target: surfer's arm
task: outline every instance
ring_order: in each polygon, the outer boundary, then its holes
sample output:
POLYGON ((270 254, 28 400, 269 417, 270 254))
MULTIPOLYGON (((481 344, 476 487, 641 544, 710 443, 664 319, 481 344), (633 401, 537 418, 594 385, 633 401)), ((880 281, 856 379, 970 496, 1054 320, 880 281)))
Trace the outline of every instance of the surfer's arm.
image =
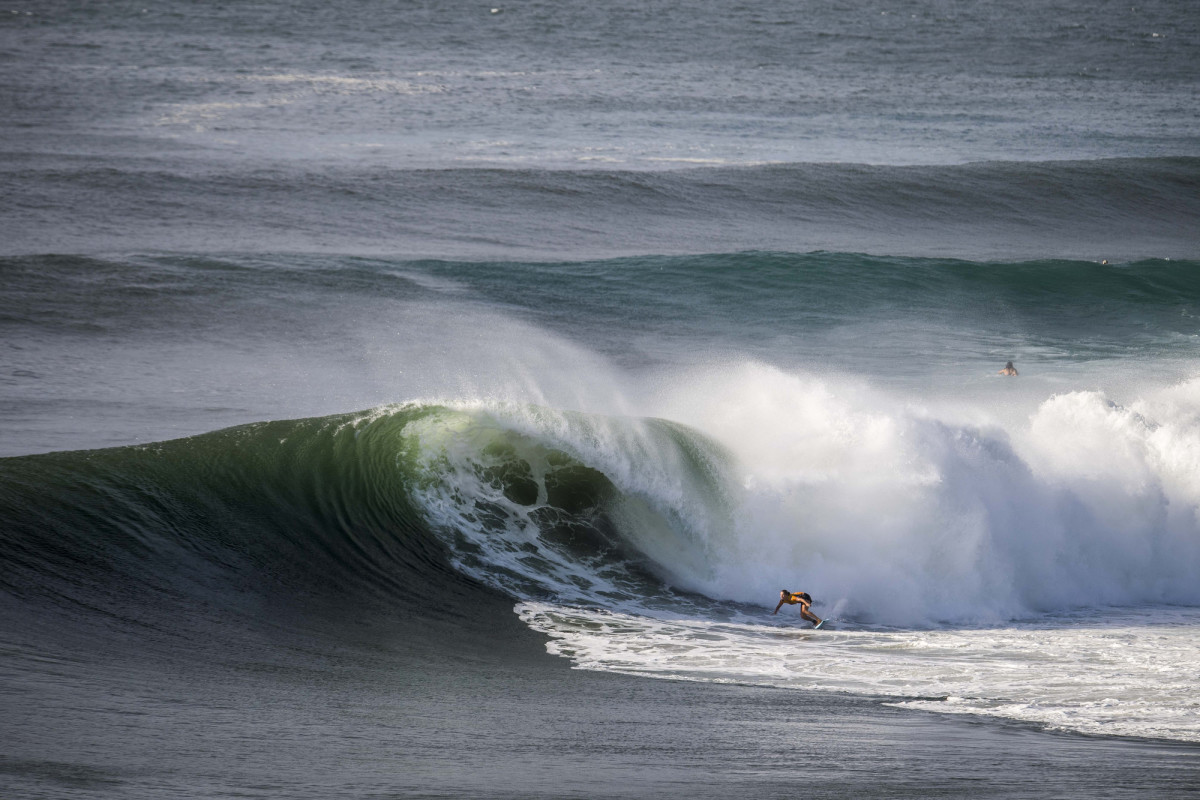
POLYGON ((781 599, 773 612, 773 614, 777 614, 778 610, 781 608, 784 603, 785 602, 781 599))

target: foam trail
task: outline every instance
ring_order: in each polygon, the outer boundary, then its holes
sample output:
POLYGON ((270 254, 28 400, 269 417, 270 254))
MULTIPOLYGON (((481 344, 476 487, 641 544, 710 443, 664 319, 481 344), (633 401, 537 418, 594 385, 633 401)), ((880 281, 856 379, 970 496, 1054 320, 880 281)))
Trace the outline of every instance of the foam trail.
POLYGON ((865 628, 843 624, 816 632, 761 620, 724 621, 624 614, 527 602, 517 605, 517 612, 526 623, 549 636, 548 651, 570 658, 581 668, 674 679, 775 686, 794 689, 847 692, 890 698, 898 705, 946 713, 973 714, 1017 720, 1053 729, 1200 742, 1200 717, 1194 701, 1194 672, 1200 664, 1200 649, 1193 632, 1199 617, 1195 609, 1147 609, 1099 615, 1083 613, 1041 619, 1034 624, 913 630, 865 628))

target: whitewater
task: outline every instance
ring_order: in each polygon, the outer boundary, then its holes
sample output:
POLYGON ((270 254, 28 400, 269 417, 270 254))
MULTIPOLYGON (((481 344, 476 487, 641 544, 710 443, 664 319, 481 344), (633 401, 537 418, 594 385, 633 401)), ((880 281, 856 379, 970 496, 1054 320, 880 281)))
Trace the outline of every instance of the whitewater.
POLYGON ((525 599, 515 608, 523 621, 552 638, 547 648, 584 668, 668 678, 843 691, 888 698, 905 707, 996 716, 1077 732, 1197 741, 1200 723, 1192 690, 1200 660, 1197 636, 1200 483, 1200 384, 1192 380, 1120 406, 1100 391, 1067 392, 1047 398, 1021 426, 979 422, 980 410, 957 409, 975 423, 952 422, 877 392, 753 364, 696 379, 679 398, 663 398, 658 419, 578 417, 535 409, 472 408, 417 434, 443 468, 440 488, 418 494, 437 527, 451 531, 463 570, 525 599), (556 507, 553 461, 545 453, 564 452, 607 477, 619 490, 615 541, 597 544, 582 558, 578 541, 567 552, 537 521, 556 507), (833 630, 808 631, 808 622, 768 615, 779 588, 809 590, 833 630), (519 433, 526 445, 514 451, 475 446, 475 437, 498 428, 519 433), (526 497, 515 496, 512 476, 497 478, 497 468, 528 464, 526 497), (662 583, 635 589, 646 569, 662 583), (439 444, 452 431, 455 444, 439 444))

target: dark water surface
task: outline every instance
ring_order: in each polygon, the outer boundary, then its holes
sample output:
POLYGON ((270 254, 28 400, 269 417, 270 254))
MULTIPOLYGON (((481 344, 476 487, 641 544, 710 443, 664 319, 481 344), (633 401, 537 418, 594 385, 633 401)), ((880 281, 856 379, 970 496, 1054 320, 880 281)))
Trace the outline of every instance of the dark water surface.
POLYGON ((589 797, 644 798, 682 791, 696 797, 792 797, 798 790, 814 797, 1046 796, 1189 797, 1200 776, 1200 758, 1192 746, 1050 734, 1013 724, 988 724, 903 711, 851 696, 652 680, 569 670, 566 661, 544 657, 538 637, 519 626, 503 599, 469 588, 470 605, 444 617, 444 626, 363 621, 361 613, 334 614, 320 622, 337 632, 252 631, 229 642, 229 622, 219 620, 171 635, 151 630, 135 638, 100 625, 74 637, 25 630, 6 634, 3 783, 14 797, 589 797), (437 652, 422 642, 435 639, 445 646, 437 652))

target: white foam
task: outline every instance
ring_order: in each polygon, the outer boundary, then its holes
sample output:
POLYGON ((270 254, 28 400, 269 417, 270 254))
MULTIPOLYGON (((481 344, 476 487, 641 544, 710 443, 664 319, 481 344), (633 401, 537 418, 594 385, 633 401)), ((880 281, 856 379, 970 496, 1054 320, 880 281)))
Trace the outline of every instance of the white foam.
MULTIPOLYGON (((650 510, 624 519, 623 540, 650 557, 673 584, 720 601, 768 604, 781 587, 808 591, 842 615, 870 623, 925 627, 945 623, 997 623, 1044 613, 1111 605, 1200 604, 1200 380, 1150 392, 1123 406, 1097 391, 1065 392, 1043 400, 1024 425, 948 420, 857 382, 797 374, 750 362, 670 383, 654 397, 640 398, 597 358, 578 371, 550 370, 578 356, 546 343, 546 356, 526 347, 522 363, 506 355, 501 370, 511 388, 490 398, 465 398, 454 407, 477 416, 473 424, 518 432, 604 473, 630 503, 650 510), (690 463, 686 445, 635 411, 682 422, 694 429, 690 445, 702 463, 690 463), (564 399, 587 414, 558 411, 564 399)), ((460 475, 471 473, 472 453, 456 455, 460 475)), ((458 486, 458 498, 487 489, 458 486)))
POLYGON ((302 86, 306 88, 347 93, 382 93, 404 95, 443 93, 447 90, 445 86, 380 75, 368 77, 354 77, 326 74, 294 73, 246 75, 242 78, 247 81, 268 84, 302 86))
POLYGON ((917 626, 936 621, 996 622, 1042 612, 1107 604, 1200 603, 1200 380, 1150 393, 1124 407, 1096 391, 1070 392, 1048 398, 1035 409, 1027 425, 1006 426, 976 411, 977 425, 951 421, 858 383, 789 373, 765 365, 745 364, 703 376, 703 386, 663 397, 663 415, 688 423, 729 449, 740 468, 732 528, 722 540, 703 543, 716 562, 711 577, 697 575, 689 587, 718 598, 762 604, 782 587, 807 590, 863 620, 917 626))
POLYGON ((525 602, 515 608, 523 622, 550 637, 548 651, 571 659, 579 668, 663 678, 740 683, 895 698, 894 705, 946 713, 965 713, 998 717, 1084 733, 1200 741, 1200 704, 1194 691, 1200 668, 1200 609, 1153 609, 1047 618, 1031 623, 998 627, 921 630, 819 630, 765 621, 720 622, 694 618, 663 618, 525 602))

